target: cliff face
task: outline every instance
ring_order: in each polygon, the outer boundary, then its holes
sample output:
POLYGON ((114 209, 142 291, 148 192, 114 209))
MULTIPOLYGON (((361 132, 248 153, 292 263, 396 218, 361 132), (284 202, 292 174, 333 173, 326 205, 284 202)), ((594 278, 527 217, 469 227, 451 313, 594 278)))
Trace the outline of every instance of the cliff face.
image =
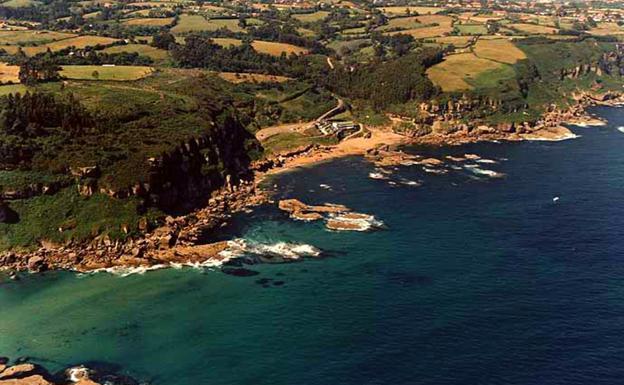
POLYGON ((131 190, 134 195, 147 197, 152 204, 166 210, 179 209, 190 209, 199 204, 205 203, 205 199, 212 192, 226 185, 230 187, 250 178, 249 166, 252 160, 249 153, 254 147, 259 148, 259 145, 255 139, 232 114, 228 114, 220 124, 215 124, 208 133, 198 138, 190 139, 172 151, 164 154, 154 159, 149 159, 151 168, 148 182, 135 185, 131 190))
POLYGON ((157 207, 167 212, 184 212, 204 204, 212 192, 226 185, 231 187, 252 176, 249 167, 252 160, 250 154, 261 149, 259 143, 245 128, 237 118, 234 111, 227 111, 219 116, 203 134, 186 140, 176 147, 155 157, 147 159, 149 170, 147 179, 140 181, 124 188, 112 189, 101 185, 97 178, 97 170, 90 169, 77 174, 79 192, 87 197, 98 191, 115 198, 139 197, 143 199, 146 205, 157 207))
POLYGON ((571 68, 562 68, 559 73, 560 80, 567 78, 570 79, 577 79, 588 74, 593 73, 599 76, 607 75, 618 76, 624 75, 624 52, 622 47, 618 44, 615 50, 611 52, 602 54, 602 56, 597 60, 585 63, 581 63, 571 68))

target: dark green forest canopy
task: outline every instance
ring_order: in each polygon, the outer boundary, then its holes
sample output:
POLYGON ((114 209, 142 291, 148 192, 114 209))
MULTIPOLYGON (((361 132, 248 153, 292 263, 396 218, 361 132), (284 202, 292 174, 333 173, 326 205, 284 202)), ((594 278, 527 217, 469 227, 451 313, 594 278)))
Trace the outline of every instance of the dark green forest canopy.
POLYGON ((374 108, 380 110, 391 105, 405 103, 411 101, 417 102, 431 99, 440 92, 427 77, 425 73, 426 68, 442 60, 442 53, 439 49, 431 48, 426 48, 395 59, 354 67, 349 66, 343 67, 331 72, 326 80, 326 86, 337 94, 351 98, 369 101, 374 108))

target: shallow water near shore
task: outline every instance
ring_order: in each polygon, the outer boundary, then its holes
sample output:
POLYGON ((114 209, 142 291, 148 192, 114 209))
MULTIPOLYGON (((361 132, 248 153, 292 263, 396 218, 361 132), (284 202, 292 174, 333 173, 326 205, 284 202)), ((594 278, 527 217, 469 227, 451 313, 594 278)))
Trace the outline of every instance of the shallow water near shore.
POLYGON ((156 385, 336 384, 615 384, 624 376, 624 229, 624 135, 616 128, 624 125, 624 109, 600 108, 593 110, 610 121, 606 127, 572 128, 581 138, 557 142, 486 143, 439 149, 411 148, 407 150, 439 158, 474 153, 489 161, 448 162, 445 175, 428 172, 418 165, 396 167, 386 180, 369 178, 376 167, 358 158, 342 159, 279 176, 271 182, 277 184, 280 198, 297 198, 309 204, 339 203, 382 220, 387 229, 371 232, 339 232, 326 230, 322 222, 295 222, 274 207, 262 207, 250 214, 237 216, 221 235, 261 243, 292 242, 312 245, 326 252, 324 258, 289 264, 261 264, 244 267, 260 274, 246 277, 227 275, 215 270, 169 269, 122 277, 107 274, 81 275, 65 272, 26 275, 16 282, 0 278, 0 356, 29 356, 54 371, 78 363, 93 361, 119 364, 123 373, 156 385), (467 164, 505 175, 476 173, 467 164))

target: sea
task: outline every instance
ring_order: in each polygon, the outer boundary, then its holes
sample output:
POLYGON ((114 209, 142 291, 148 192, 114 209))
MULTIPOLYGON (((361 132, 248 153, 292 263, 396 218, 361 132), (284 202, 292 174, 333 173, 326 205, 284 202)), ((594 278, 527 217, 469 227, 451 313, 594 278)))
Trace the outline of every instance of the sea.
POLYGON ((54 372, 81 363, 102 367, 154 385, 267 385, 556 384, 622 384, 624 379, 624 202, 624 108, 600 107, 591 111, 609 122, 601 127, 571 127, 578 138, 556 142, 479 143, 452 147, 407 147, 405 151, 446 160, 444 165, 427 170, 421 165, 387 167, 381 179, 375 166, 357 157, 339 159, 280 175, 267 182, 278 198, 296 198, 311 204, 336 203, 373 216, 384 225, 365 232, 329 231, 322 222, 294 221, 271 204, 234 217, 217 237, 237 239, 275 251, 306 245, 322 250, 322 255, 284 264, 259 263, 233 268, 242 274, 225 274, 218 268, 165 269, 124 276, 106 273, 84 274, 56 271, 22 276, 18 282, 0 276, 0 355, 15 359, 27 357, 54 372), (462 157, 466 154, 478 155, 469 160, 452 161, 445 156, 462 157))

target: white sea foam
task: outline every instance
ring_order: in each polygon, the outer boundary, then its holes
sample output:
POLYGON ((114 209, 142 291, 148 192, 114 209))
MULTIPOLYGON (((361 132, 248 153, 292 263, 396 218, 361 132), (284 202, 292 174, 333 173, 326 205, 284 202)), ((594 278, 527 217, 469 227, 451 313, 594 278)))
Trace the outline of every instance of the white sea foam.
POLYGON ((478 168, 478 165, 470 164, 464 166, 464 168, 470 171, 474 174, 481 176, 486 176, 494 178, 499 178, 504 176, 505 174, 491 170, 478 168))
POLYGON ((369 177, 372 179, 383 180, 388 178, 383 174, 379 172, 371 172, 370 174, 369 172, 369 177))
POLYGON ((446 174, 448 170, 444 169, 433 168, 427 167, 423 167, 423 170, 428 173, 439 174, 446 174))
POLYGON ((476 162, 486 164, 495 164, 498 162, 496 161, 491 159, 487 159, 483 158, 484 159, 480 159, 476 160, 476 162))
POLYGON ((409 180, 401 177, 400 182, 403 185, 409 186, 413 186, 416 187, 421 186, 422 183, 418 181, 409 180))
POLYGON ((383 222, 372 215, 367 214, 353 213, 347 213, 345 214, 334 214, 330 215, 331 218, 349 225, 344 228, 338 229, 333 229, 331 230, 358 231, 367 231, 375 229, 379 229, 385 227, 385 225, 383 222))
POLYGON ((617 130, 622 133, 624 133, 624 126, 621 126, 617 127, 617 130))
MULTIPOLYGON (((164 269, 168 268, 181 269, 185 267, 200 269, 220 266, 231 258, 224 254, 220 259, 212 259, 210 258, 201 262, 173 262, 148 266, 115 266, 113 267, 96 269, 88 272, 87 274, 107 273, 121 277, 127 277, 133 275, 142 275, 150 271, 164 269)), ((80 274, 79 277, 85 276, 86 274, 80 274)))
POLYGON ((246 255, 251 255, 281 257, 285 259, 296 260, 306 257, 318 257, 322 252, 320 249, 308 244, 282 242, 272 243, 261 243, 240 238, 228 241, 228 248, 219 254, 229 258, 240 257, 246 255))
POLYGON ((532 141, 556 142, 561 141, 573 139, 580 138, 581 136, 570 132, 570 133, 565 134, 556 138, 535 137, 531 136, 524 136, 525 140, 532 141))
POLYGON ((331 186, 326 184, 321 184, 318 186, 324 189, 329 190, 331 189, 331 186))
POLYGON ((91 272, 94 273, 104 272, 122 277, 125 277, 136 274, 140 275, 144 274, 149 271, 157 270, 169 267, 171 265, 165 264, 155 264, 157 265, 145 266, 117 266, 106 268, 96 269, 91 272))
POLYGON ((90 373, 89 369, 83 366, 76 366, 78 367, 73 367, 66 370, 66 374, 69 381, 75 383, 89 378, 90 373))

